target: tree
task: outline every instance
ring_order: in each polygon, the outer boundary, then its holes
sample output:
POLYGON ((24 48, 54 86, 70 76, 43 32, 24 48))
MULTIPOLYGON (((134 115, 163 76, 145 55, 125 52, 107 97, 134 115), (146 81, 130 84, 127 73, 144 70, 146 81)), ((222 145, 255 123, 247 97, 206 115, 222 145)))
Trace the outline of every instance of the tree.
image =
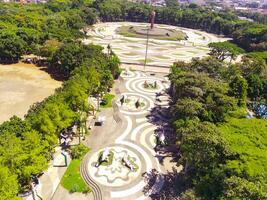
POLYGON ((179 4, 178 0, 166 0, 165 2, 167 7, 174 8, 175 8, 179 7, 179 4))
POLYGON ((231 154, 227 144, 225 140, 221 136, 216 126, 211 123, 204 122, 200 124, 197 120, 184 123, 177 127, 177 132, 180 136, 181 134, 180 145, 182 160, 186 163, 184 164, 185 168, 184 169, 187 177, 190 177, 195 187, 197 192, 206 199, 212 199, 220 194, 222 189, 223 179, 222 171, 219 166, 224 163, 231 154))
POLYGON ((248 96, 253 100, 257 100, 263 93, 264 85, 264 81, 256 74, 250 74, 247 79, 248 81, 248 96))
POLYGON ((13 175, 8 168, 1 165, 0 166, 0 199, 3 200, 16 200, 20 199, 16 196, 19 190, 18 182, 17 181, 17 177, 14 173, 13 175))
POLYGON ((229 85, 231 89, 230 92, 230 94, 237 98, 239 102, 237 103, 241 106, 244 106, 246 103, 247 93, 248 85, 246 79, 239 75, 238 75, 233 78, 229 85))
POLYGON ((68 77, 69 77, 72 71, 76 68, 80 66, 85 63, 90 63, 92 66, 92 63, 99 65, 98 69, 104 68, 106 67, 108 62, 107 63, 106 55, 102 52, 103 48, 99 46, 93 45, 85 45, 79 42, 70 41, 72 42, 67 42, 62 45, 54 54, 52 58, 52 60, 51 67, 63 73, 68 77))
POLYGON ((234 59, 240 54, 244 52, 244 50, 237 46, 237 45, 227 41, 226 42, 210 43, 209 46, 211 49, 210 55, 215 57, 220 60, 223 61, 228 58, 230 58, 230 62, 234 59))
POLYGON ((224 185, 225 188, 224 189, 223 198, 221 199, 243 199, 247 200, 254 199, 265 199, 267 198, 267 194, 265 191, 264 193, 264 188, 259 185, 261 184, 256 184, 247 180, 246 179, 235 176, 233 176, 225 180, 224 185))
POLYGON ((23 40, 13 32, 11 31, 2 31, 0 34, 0 61, 3 62, 18 62, 18 61, 25 52, 26 48, 26 44, 24 40, 23 40))
POLYGON ((198 177, 198 173, 203 173, 203 169, 206 171, 220 163, 223 163, 228 153, 228 149, 226 143, 220 136, 219 132, 213 124, 209 123, 197 123, 195 122, 188 124, 186 131, 183 127, 182 138, 181 149, 182 155, 187 164, 186 165, 188 171, 191 167, 196 174, 194 175, 198 177))
POLYGON ((50 40, 46 40, 43 46, 41 47, 40 52, 40 56, 45 57, 46 57, 49 62, 53 57, 53 56, 58 49, 62 46, 62 43, 60 42, 56 39, 52 39, 50 40))
POLYGON ((43 33, 37 30, 30 28, 19 28, 16 34, 24 41, 27 43, 26 49, 26 53, 32 53, 35 49, 37 44, 41 43, 42 38, 43 40, 44 35, 43 33))
POLYGON ((3 134, 7 133, 11 134, 15 134, 17 138, 18 137, 22 137, 22 134, 27 131, 30 131, 30 127, 28 123, 20 118, 16 116, 14 116, 10 118, 9 121, 7 121, 1 124, 0 127, 0 135, 3 134))
POLYGON ((71 43, 66 43, 61 46, 54 54, 52 58, 52 63, 51 63, 53 68, 57 69, 63 73, 67 75, 69 75, 72 70, 77 67, 81 65, 83 59, 81 52, 81 47, 79 43, 69 42, 71 43))
POLYGON ((98 18, 98 14, 96 9, 88 7, 84 7, 82 11, 83 11, 83 17, 86 23, 86 24, 91 25, 95 24, 98 18))
POLYGON ((179 99, 176 103, 175 107, 173 107, 172 112, 173 115, 178 119, 192 119, 197 118, 202 119, 206 118, 202 115, 205 115, 205 111, 206 112, 203 106, 203 104, 196 100, 194 100, 190 98, 185 98, 183 99, 179 99))

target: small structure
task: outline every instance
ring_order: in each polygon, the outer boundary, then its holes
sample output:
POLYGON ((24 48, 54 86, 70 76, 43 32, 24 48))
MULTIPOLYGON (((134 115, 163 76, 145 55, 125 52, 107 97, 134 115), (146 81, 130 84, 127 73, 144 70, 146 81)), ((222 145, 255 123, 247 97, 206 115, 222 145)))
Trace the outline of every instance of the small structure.
POLYGON ((125 76, 129 76, 129 70, 127 68, 124 73, 125 76))
POLYGON ((126 153, 122 159, 122 161, 125 166, 131 170, 129 171, 134 171, 134 167, 130 161, 129 162, 128 156, 126 153))
POLYGON ((157 86, 157 81, 155 81, 154 83, 154 87, 156 90, 157 86))
POLYGON ((106 117, 104 116, 99 116, 96 121, 95 124, 101 126, 103 125, 106 119, 106 117))
POLYGON ((160 144, 165 145, 165 136, 162 132, 159 137, 159 140, 160 144))
POLYGON ((138 109, 140 106, 140 99, 138 99, 135 104, 135 107, 138 109))
POLYGON ((108 162, 108 158, 110 154, 110 152, 108 148, 105 148, 102 154, 99 156, 98 161, 95 166, 98 167, 100 166, 102 162, 108 162))
POLYGON ((121 105, 123 105, 125 101, 125 96, 123 94, 122 97, 120 100, 121 105))
POLYGON ((144 88, 148 88, 149 86, 146 80, 144 83, 144 88))
POLYGON ((63 144, 63 145, 65 148, 68 144, 68 135, 66 135, 64 131, 60 133, 60 139, 60 143, 63 144), (61 141, 62 139, 63 141, 62 143, 61 141))
POLYGON ((151 31, 154 27, 155 20, 156 12, 154 10, 151 12, 150 20, 151 26, 150 25, 151 31))

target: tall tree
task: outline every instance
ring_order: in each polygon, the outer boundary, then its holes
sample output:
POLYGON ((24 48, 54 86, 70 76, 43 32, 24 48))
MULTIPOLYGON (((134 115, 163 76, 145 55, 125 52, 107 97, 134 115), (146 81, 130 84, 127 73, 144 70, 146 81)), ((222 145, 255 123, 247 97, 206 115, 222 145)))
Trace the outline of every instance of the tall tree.
POLYGON ((237 46, 237 45, 227 41, 226 42, 210 43, 209 46, 211 49, 210 55, 214 56, 215 57, 220 60, 224 61, 225 59, 230 58, 230 62, 231 61, 237 57, 240 54, 244 52, 244 50, 237 46))
POLYGON ((0 61, 3 62, 17 62, 25 52, 26 48, 26 42, 23 40, 13 32, 11 31, 4 31, 0 33, 0 61))
POLYGON ((248 85, 246 79, 239 75, 238 75, 233 78, 229 85, 231 89, 230 92, 231 94, 237 98, 239 102, 237 103, 241 106, 244 106, 246 103, 247 93, 248 85))

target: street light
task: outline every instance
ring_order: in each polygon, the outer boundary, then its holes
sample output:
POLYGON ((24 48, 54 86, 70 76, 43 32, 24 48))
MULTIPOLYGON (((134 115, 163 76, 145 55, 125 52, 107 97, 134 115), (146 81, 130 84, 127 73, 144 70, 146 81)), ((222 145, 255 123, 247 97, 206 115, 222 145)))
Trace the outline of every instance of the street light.
POLYGON ((147 61, 148 52, 149 36, 149 30, 152 30, 154 27, 155 18, 156 12, 153 10, 150 15, 150 27, 151 28, 147 27, 147 32, 146 47, 145 57, 144 66, 144 71, 146 71, 146 67, 147 61))

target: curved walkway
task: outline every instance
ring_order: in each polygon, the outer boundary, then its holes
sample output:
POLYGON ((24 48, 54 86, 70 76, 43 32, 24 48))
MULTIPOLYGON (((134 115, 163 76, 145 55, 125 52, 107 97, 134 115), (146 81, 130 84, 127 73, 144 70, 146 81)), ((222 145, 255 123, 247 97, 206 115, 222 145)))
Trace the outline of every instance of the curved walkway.
MULTIPOLYGON (((167 118, 153 107, 158 106, 167 106, 169 99, 165 92, 170 83, 163 77, 151 76, 141 72, 129 72, 127 76, 123 71, 121 77, 124 84, 120 84, 120 93, 117 98, 113 103, 114 110, 120 109, 114 118, 113 116, 114 123, 107 127, 107 132, 104 137, 110 137, 107 142, 103 141, 102 145, 98 149, 96 148, 86 155, 81 167, 81 173, 88 185, 92 188, 95 200, 99 200, 103 199, 108 200, 113 199, 142 200, 149 198, 143 194, 143 190, 147 183, 143 178, 142 174, 155 169, 159 172, 164 171, 164 166, 161 165, 154 149, 156 145, 156 140, 155 131, 160 126, 152 121, 156 119, 165 119, 167 118), (105 147, 114 152, 113 163, 111 166, 105 166, 95 167, 99 154, 105 147), (124 167, 120 167, 122 156, 119 155, 129 155, 135 162, 138 166, 137 170, 132 171, 124 167), (143 87, 145 82, 151 85, 157 85, 156 89, 148 89, 143 87), (120 100, 123 95, 127 100, 122 106, 120 100), (136 109, 135 104, 137 100, 141 103, 140 107, 136 109), (115 120, 118 116, 121 120, 115 120), (111 130, 114 130, 111 135, 111 130)), ((156 177, 156 181, 152 184, 150 194, 154 194, 160 191, 164 184, 164 177, 156 177)))
MULTIPOLYGON (((182 31, 186 34, 188 38, 187 40, 175 41, 153 39, 149 39, 148 57, 147 64, 157 66, 165 66, 170 67, 176 60, 190 61, 194 57, 202 57, 206 56, 209 52, 208 44, 212 42, 219 42, 229 40, 229 38, 224 38, 220 36, 193 29, 179 27, 167 25, 159 24, 154 25, 159 28, 176 29, 182 31)), ((88 31, 89 38, 84 40, 84 43, 87 44, 92 43, 100 45, 106 48, 108 44, 111 45, 112 49, 119 57, 122 63, 143 64, 146 46, 146 39, 141 38, 127 37, 121 35, 117 33, 116 29, 122 26, 142 26, 146 27, 148 24, 144 23, 124 22, 109 22, 107 23, 101 23, 93 25, 93 28, 88 31)))

